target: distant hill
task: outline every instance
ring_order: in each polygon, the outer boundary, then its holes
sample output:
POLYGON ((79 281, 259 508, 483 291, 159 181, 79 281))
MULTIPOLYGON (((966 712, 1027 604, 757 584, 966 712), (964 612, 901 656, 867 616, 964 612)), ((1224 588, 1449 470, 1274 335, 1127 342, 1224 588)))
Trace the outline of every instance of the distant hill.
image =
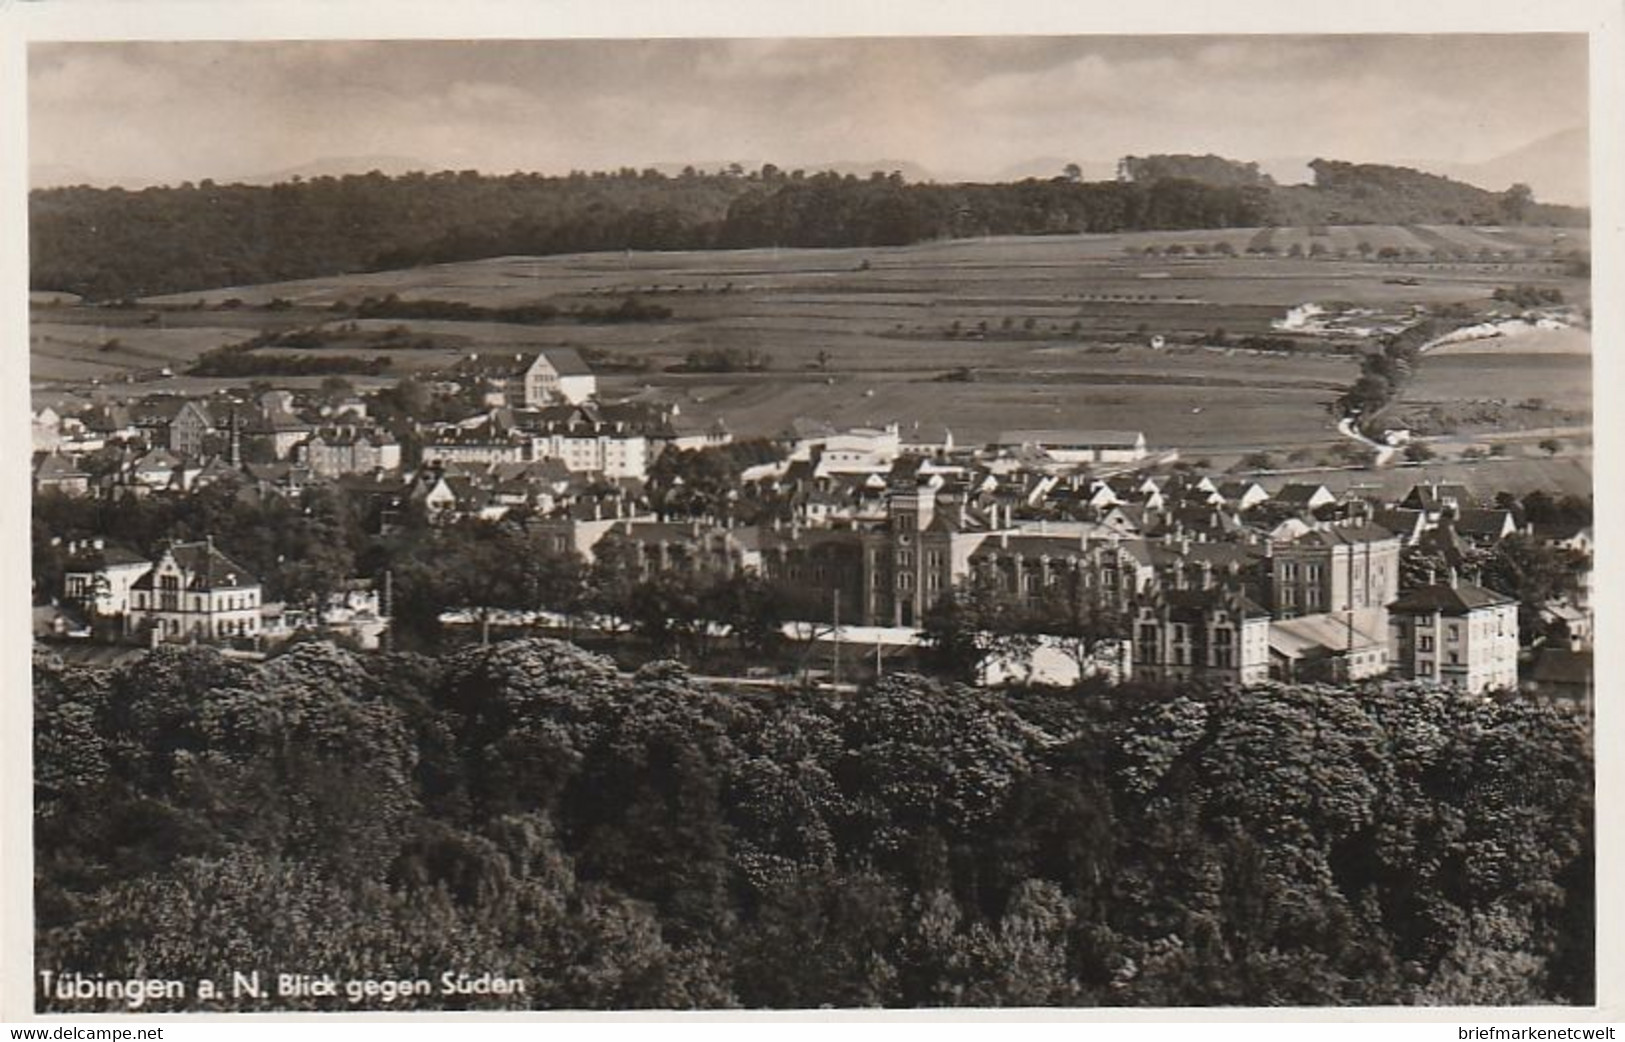
POLYGON ((1080 159, 1055 156, 1044 156, 1029 159, 1003 167, 991 181, 1017 181, 1030 178, 1048 179, 1062 176, 1064 170, 1069 163, 1076 163, 1082 171, 1082 181, 1108 181, 1116 179, 1116 160, 1080 159))
POLYGON ((1538 197, 1517 197, 1412 168, 1380 164, 1359 164, 1318 158, 1308 165, 1315 176, 1312 186, 1277 186, 1271 193, 1272 218, 1280 224, 1339 223, 1461 224, 1482 225, 1531 223, 1573 225, 1587 222, 1585 210, 1539 202, 1538 197))
POLYGON ((1423 164, 1424 168, 1454 179, 1500 191, 1515 183, 1528 184, 1533 188, 1536 198, 1544 202, 1571 205, 1588 205, 1590 196, 1589 173, 1589 140, 1585 128, 1573 128, 1557 132, 1495 158, 1472 164, 1423 164))
POLYGON ((64 164, 31 164, 28 174, 31 189, 53 188, 80 185, 98 188, 108 188, 118 186, 133 188, 145 187, 147 183, 143 181, 130 182, 98 177, 89 174, 80 168, 64 164))
POLYGON ((892 159, 863 160, 839 160, 806 167, 809 172, 825 170, 843 175, 850 174, 865 178, 876 171, 888 174, 896 172, 909 182, 919 184, 939 180, 934 173, 920 164, 905 160, 892 159))
MULTIPOLYGON (((299 183, 270 186, 207 182, 133 193, 78 187, 35 190, 30 196, 31 288, 106 300, 491 257, 635 250, 893 246, 949 238, 1330 224, 1585 224, 1585 210, 1547 205, 1404 167, 1315 159, 1313 185, 1278 185, 1257 165, 1214 156, 1154 155, 1124 160, 1132 180, 1065 180, 1063 162, 1046 176, 1001 183, 920 183, 909 179, 910 165, 877 161, 832 164, 824 173, 762 166, 673 177, 643 170, 545 175, 372 176, 325 173, 341 165, 307 165, 299 183)), ((384 165, 420 167, 409 159, 374 156, 347 161, 381 173, 384 165)))
MULTIPOLYGON (((865 177, 877 171, 887 174, 898 172, 911 183, 922 183, 939 180, 932 171, 915 162, 897 159, 876 159, 872 160, 834 160, 809 163, 774 163, 784 174, 799 170, 806 176, 824 172, 865 177)), ((651 164, 647 167, 670 177, 677 177, 687 168, 706 174, 717 174, 737 165, 746 175, 756 174, 771 161, 759 159, 738 159, 714 160, 678 162, 669 161, 651 164)))
POLYGON ((232 182, 256 185, 267 185, 291 181, 295 178, 338 177, 366 174, 375 171, 392 177, 412 172, 433 172, 440 169, 440 165, 426 162, 420 159, 393 155, 361 155, 357 156, 326 157, 293 167, 248 177, 226 179, 232 182))
POLYGON ((1151 184, 1164 180, 1183 179, 1223 188, 1273 187, 1273 180, 1261 170, 1256 162, 1240 162, 1215 155, 1159 154, 1146 156, 1125 156, 1118 165, 1126 178, 1136 183, 1151 184))

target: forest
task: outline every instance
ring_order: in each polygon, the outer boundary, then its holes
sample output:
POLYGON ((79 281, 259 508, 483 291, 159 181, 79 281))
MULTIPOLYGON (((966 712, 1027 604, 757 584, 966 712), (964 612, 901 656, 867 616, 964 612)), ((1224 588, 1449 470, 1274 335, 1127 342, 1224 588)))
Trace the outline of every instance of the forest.
POLYGON ((430 657, 403 652, 360 657, 321 641, 301 641, 261 664, 230 659, 211 649, 164 646, 116 669, 69 666, 44 651, 35 660, 36 964, 41 970, 193 980, 255 970, 377 980, 491 973, 525 982, 521 995, 196 999, 144 1009, 618 1008, 1498 1004, 1589 1003, 1593 996, 1593 792, 1591 731, 1581 712, 1519 700, 1491 701, 1412 686, 984 690, 899 674, 848 697, 808 691, 753 698, 710 691, 673 662, 626 672, 567 643, 530 638, 430 657))
POLYGON ((472 171, 324 177, 265 186, 203 182, 137 190, 72 187, 37 190, 30 195, 31 286, 36 290, 71 292, 99 301, 500 256, 636 250, 894 246, 947 238, 1332 223, 1492 224, 1501 223, 1586 224, 1586 210, 1539 205, 1522 185, 1497 193, 1404 168, 1315 161, 1313 185, 1281 186, 1257 175, 1256 168, 1215 157, 1155 156, 1125 159, 1125 181, 1086 182, 1065 176, 994 184, 913 184, 879 170, 867 177, 782 170, 768 163, 756 171, 686 172, 673 178, 655 170, 491 176, 472 171))

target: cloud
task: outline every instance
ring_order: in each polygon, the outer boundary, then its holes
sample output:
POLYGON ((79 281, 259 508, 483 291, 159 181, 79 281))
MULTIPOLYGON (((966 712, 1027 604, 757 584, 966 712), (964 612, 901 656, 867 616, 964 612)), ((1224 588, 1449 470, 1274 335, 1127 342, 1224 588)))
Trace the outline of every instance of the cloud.
POLYGON ((449 107, 460 112, 474 111, 489 114, 494 110, 524 110, 536 105, 541 100, 529 92, 501 83, 459 81, 452 84, 445 98, 449 107))
POLYGON ((31 161, 80 167, 98 178, 143 180, 243 176, 361 152, 416 156, 446 166, 580 168, 754 157, 784 166, 885 157, 967 176, 985 176, 1037 156, 1069 155, 1099 162, 1135 150, 1215 151, 1248 159, 1312 153, 1363 159, 1488 158, 1562 127, 1586 124, 1584 37, 1520 37, 1042 37, 555 41, 365 41, 34 44, 29 54, 31 161))
POLYGON ((854 56, 851 42, 796 39, 744 39, 721 41, 704 49, 694 67, 700 79, 728 82, 774 80, 836 76, 850 68, 854 56))

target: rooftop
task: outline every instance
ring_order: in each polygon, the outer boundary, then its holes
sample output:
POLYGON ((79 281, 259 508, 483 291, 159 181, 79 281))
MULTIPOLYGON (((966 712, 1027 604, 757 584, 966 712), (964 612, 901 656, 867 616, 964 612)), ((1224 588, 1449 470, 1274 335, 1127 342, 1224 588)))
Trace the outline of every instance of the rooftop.
POLYGON ((1066 447, 1114 447, 1133 448, 1144 442, 1143 432, 1115 430, 1050 429, 1017 429, 1000 432, 996 444, 1003 446, 1020 446, 1024 445, 1066 447))
POLYGON ((1479 609, 1517 603, 1514 599, 1471 583, 1460 582, 1454 585, 1439 583, 1414 589, 1403 594, 1390 607, 1390 612, 1407 614, 1438 613, 1456 615, 1479 609))
MULTIPOLYGON (((199 542, 172 544, 166 552, 185 575, 186 589, 194 591, 207 591, 225 589, 241 589, 260 586, 259 580, 247 569, 214 547, 211 539, 199 542)), ((147 573, 135 582, 135 588, 149 590, 155 587, 156 569, 147 573)))

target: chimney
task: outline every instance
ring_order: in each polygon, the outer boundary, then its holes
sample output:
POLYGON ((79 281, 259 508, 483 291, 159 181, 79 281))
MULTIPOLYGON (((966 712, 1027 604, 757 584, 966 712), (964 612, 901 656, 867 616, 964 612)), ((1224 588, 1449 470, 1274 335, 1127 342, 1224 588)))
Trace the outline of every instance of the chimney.
POLYGON ((1448 571, 1448 584, 1450 588, 1455 589, 1459 583, 1459 577, 1458 572, 1455 566, 1451 565, 1448 571))
POLYGON ((1204 560, 1200 564, 1201 584, 1200 588, 1204 590, 1211 589, 1213 585, 1213 571, 1211 561, 1204 560))
POLYGON ((1426 571, 1426 586, 1430 586, 1436 585, 1437 577, 1435 568, 1430 565, 1426 571))

